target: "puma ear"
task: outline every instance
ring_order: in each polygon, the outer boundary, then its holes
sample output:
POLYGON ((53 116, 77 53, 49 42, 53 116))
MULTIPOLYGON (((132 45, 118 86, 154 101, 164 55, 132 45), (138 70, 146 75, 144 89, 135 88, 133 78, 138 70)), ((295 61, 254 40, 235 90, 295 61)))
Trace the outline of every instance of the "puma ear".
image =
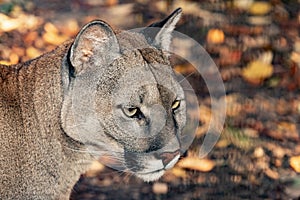
POLYGON ((75 70, 75 74, 80 74, 85 72, 90 69, 101 66, 110 64, 117 56, 119 52, 119 45, 115 34, 110 26, 106 23, 102 21, 98 20, 97 21, 93 21, 88 24, 84 26, 78 34, 74 42, 71 47, 69 54, 69 60, 75 70))
POLYGON ((143 33, 150 44, 162 49, 168 50, 171 42, 172 32, 175 28, 175 26, 179 20, 181 16, 182 12, 182 8, 177 8, 176 10, 172 12, 169 16, 161 21, 152 24, 146 28, 143 32, 143 33))

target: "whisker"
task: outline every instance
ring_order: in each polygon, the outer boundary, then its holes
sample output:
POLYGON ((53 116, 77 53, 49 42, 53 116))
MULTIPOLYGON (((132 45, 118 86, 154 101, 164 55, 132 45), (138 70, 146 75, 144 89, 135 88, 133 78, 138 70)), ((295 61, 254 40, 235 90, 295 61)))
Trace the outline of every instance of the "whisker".
POLYGON ((83 159, 79 160, 75 163, 78 164, 84 164, 84 165, 92 163, 91 162, 91 160, 83 159))
POLYGON ((74 125, 69 126, 72 128, 74 128, 79 127, 84 123, 77 123, 74 125))
POLYGON ((189 77, 195 73, 196 72, 193 72, 189 74, 181 80, 178 82, 181 83, 182 82, 189 77))
POLYGON ((123 172, 124 175, 123 180, 127 182, 129 182, 129 181, 133 176, 134 175, 130 172, 123 172))
POLYGON ((63 147, 69 150, 76 152, 82 153, 86 153, 89 151, 85 150, 77 149, 71 148, 65 145, 63 147))
POLYGON ((194 91, 194 89, 190 88, 183 88, 184 91, 194 91))

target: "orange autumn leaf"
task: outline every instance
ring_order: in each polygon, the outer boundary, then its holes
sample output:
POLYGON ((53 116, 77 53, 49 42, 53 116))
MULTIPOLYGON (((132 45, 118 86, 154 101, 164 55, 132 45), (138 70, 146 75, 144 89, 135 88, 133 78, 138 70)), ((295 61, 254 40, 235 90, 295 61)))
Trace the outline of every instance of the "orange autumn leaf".
POLYGON ((215 164, 212 160, 206 159, 201 159, 197 157, 187 157, 185 158, 184 158, 177 163, 177 166, 183 168, 200 171, 203 172, 208 172, 212 170, 214 168, 215 164))
POLYGON ((28 45, 31 45, 38 37, 38 32, 36 31, 32 31, 34 32, 30 32, 26 34, 24 38, 24 42, 28 45))
POLYGON ((26 49, 26 53, 27 57, 31 59, 36 57, 42 54, 42 52, 37 49, 33 47, 29 47, 26 49))
POLYGON ((43 37, 44 41, 49 44, 56 45, 58 45, 64 42, 68 39, 70 38, 64 35, 60 35, 53 32, 47 32, 45 33, 44 33, 42 37, 43 37))
POLYGON ((207 38, 207 42, 209 43, 216 44, 220 44, 224 42, 225 38, 224 32, 222 30, 218 29, 211 29, 208 31, 207 38))
POLYGON ((290 158, 290 166, 298 173, 300 173, 300 154, 299 156, 295 156, 290 158))
POLYGON ((57 34, 59 33, 58 28, 53 24, 48 22, 48 24, 47 22, 44 26, 44 30, 47 32, 49 32, 57 34))
POLYGON ((11 53, 11 55, 9 57, 10 63, 13 64, 17 64, 19 61, 19 56, 15 53, 11 53))
POLYGON ((49 44, 56 45, 58 45, 62 43, 68 39, 70 38, 66 35, 60 34, 58 29, 54 24, 50 23, 46 23, 44 27, 45 32, 42 37, 45 42, 49 44))
POLYGON ((187 176, 187 174, 185 170, 181 168, 178 167, 174 167, 174 169, 173 167, 171 171, 172 173, 173 174, 177 177, 186 178, 187 176))

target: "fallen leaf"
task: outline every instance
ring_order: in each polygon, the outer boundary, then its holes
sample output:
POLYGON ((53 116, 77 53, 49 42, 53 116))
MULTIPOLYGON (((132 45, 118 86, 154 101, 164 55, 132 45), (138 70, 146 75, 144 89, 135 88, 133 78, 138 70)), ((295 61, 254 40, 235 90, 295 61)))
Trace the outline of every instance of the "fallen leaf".
POLYGON ((34 46, 41 49, 45 47, 46 46, 45 42, 42 38, 38 37, 34 42, 34 46))
POLYGON ((256 147, 253 153, 253 156, 256 158, 261 158, 266 155, 265 154, 265 153, 263 148, 261 147, 256 147))
POLYGON ((273 73, 273 66, 260 60, 256 60, 251 62, 242 70, 242 75, 244 79, 251 83, 257 84, 261 83, 264 79, 269 78, 273 73))
POLYGON ((0 60, 0 65, 10 65, 11 64, 10 61, 4 60, 0 60))
POLYGON ((294 153, 300 154, 300 144, 298 144, 298 146, 297 144, 293 150, 293 152, 296 152, 294 153))
POLYGON ((298 173, 300 173, 300 155, 298 156, 294 156, 290 158, 290 162, 289 162, 291 167, 298 173))
POLYGON ((186 178, 187 176, 187 174, 185 170, 181 168, 178 167, 174 167, 174 169, 173 167, 171 171, 172 173, 173 174, 177 177, 186 178))
POLYGON ((0 32, 7 32, 18 29, 18 31, 23 33, 27 31, 28 30, 33 30, 37 28, 42 22, 43 20, 33 15, 30 15, 22 13, 18 15, 14 18, 8 16, 1 13, 0 14, 0 32))
POLYGON ((279 176, 278 172, 275 171, 269 168, 265 169, 264 173, 270 178, 275 180, 279 178, 279 176))
POLYGON ((250 16, 252 17, 248 17, 247 20, 250 24, 258 26, 268 25, 272 23, 272 18, 269 16, 250 16))
POLYGON ((212 116, 212 112, 210 108, 204 105, 200 105, 199 108, 199 120, 204 124, 209 124, 211 120, 212 116))
POLYGON ((251 138, 258 138, 259 137, 259 133, 258 130, 251 128, 243 128, 242 130, 243 134, 245 134, 247 136, 251 138))
POLYGON ((44 25, 44 29, 46 32, 50 32, 56 34, 60 33, 59 32, 57 27, 53 24, 49 22, 44 25))
POLYGON ((253 2, 253 0, 233 0, 233 3, 234 7, 235 7, 242 10, 248 10, 251 6, 253 2))
POLYGON ((106 0, 106 5, 109 6, 113 6, 118 4, 118 0, 106 0))
POLYGON ((269 2, 261 1, 256 1, 255 3, 254 1, 250 7, 249 12, 250 13, 253 15, 264 15, 268 13, 269 13, 272 8, 271 4, 269 2))
POLYGON ((230 50, 227 48, 222 48, 226 50, 221 50, 220 53, 220 65, 224 66, 225 65, 235 65, 240 63, 242 52, 238 50, 230 50))
POLYGON ((274 157, 281 159, 286 155, 286 153, 284 149, 280 147, 276 147, 278 148, 273 149, 273 153, 274 157))
POLYGON ((61 35, 58 29, 54 24, 50 23, 46 23, 44 26, 45 33, 44 33, 42 37, 45 42, 49 44, 56 45, 58 45, 62 43, 68 39, 70 38, 62 33, 61 35))
POLYGON ((33 47, 29 47, 26 49, 26 53, 27 57, 31 59, 36 57, 42 54, 42 52, 41 52, 37 49, 33 47))
POLYGON ((14 46, 13 48, 12 46, 12 52, 13 52, 19 56, 20 57, 24 56, 25 54, 25 49, 21 47, 14 46))
POLYGON ((75 36, 78 32, 80 27, 79 26, 77 21, 73 19, 70 20, 68 20, 65 24, 64 22, 64 26, 60 27, 60 29, 63 34, 68 36, 71 37, 75 36))
POLYGON ((218 29, 210 29, 207 34, 207 42, 209 43, 216 44, 220 44, 224 42, 225 38, 224 32, 222 30, 218 29))
POLYGON ((206 159, 201 159, 197 157, 188 157, 181 159, 177 164, 178 167, 194 170, 204 172, 208 172, 212 170, 214 168, 215 164, 212 160, 206 159))
POLYGON ((281 159, 276 158, 274 161, 274 165, 278 168, 282 166, 282 162, 283 163, 281 159))
POLYGON ((58 45, 62 43, 68 39, 70 37, 64 36, 66 35, 61 35, 57 34, 54 32, 48 32, 44 33, 42 37, 43 37, 44 41, 50 44, 54 45, 58 45))
POLYGON ((227 81, 231 80, 233 78, 240 76, 241 72, 241 69, 240 68, 232 67, 228 67, 230 68, 223 69, 221 72, 221 74, 222 80, 226 82, 227 81))
POLYGON ((17 29, 20 25, 21 23, 22 22, 17 19, 11 18, 1 13, 0 14, 0 31, 7 32, 17 29))
POLYGON ((295 123, 286 121, 282 121, 284 122, 266 122, 265 124, 265 128, 263 132, 266 135, 276 140, 285 141, 287 140, 294 141, 298 142, 300 138, 299 137, 298 131, 295 123))
POLYGON ((243 110, 243 106, 242 105, 239 101, 240 101, 240 96, 237 94, 230 94, 225 97, 226 104, 226 115, 231 117, 235 117, 239 115, 240 115, 243 110))
POLYGON ((12 64, 17 64, 19 61, 19 56, 15 53, 11 53, 9 57, 11 65, 12 64))
POLYGON ((223 139, 219 140, 216 144, 215 147, 220 148, 225 148, 229 146, 230 144, 230 142, 229 141, 225 139, 223 139))
POLYGON ((35 32, 30 32, 27 34, 26 35, 24 39, 24 41, 26 44, 27 45, 31 45, 33 42, 34 44, 34 42, 38 37, 38 32, 34 31, 35 32))
POLYGON ((279 122, 277 125, 277 130, 276 128, 277 132, 278 132, 283 135, 286 139, 290 139, 296 141, 300 140, 299 139, 299 136, 296 125, 295 123, 287 122, 279 122))
POLYGON ((154 183, 152 187, 152 191, 156 194, 166 194, 168 191, 168 185, 165 183, 157 182, 155 183, 154 183))
POLYGON ((173 66, 175 67, 173 68, 176 73, 179 74, 190 74, 197 71, 195 69, 191 64, 184 63, 186 64, 180 65, 173 66))
POLYGON ((300 65, 300 53, 295 51, 291 53, 290 59, 296 63, 298 63, 299 67, 300 65))
POLYGON ((195 136, 198 138, 199 138, 205 135, 207 132, 209 128, 209 124, 204 124, 202 125, 197 127, 195 136))
POLYGON ((268 149, 268 150, 272 152, 272 153, 275 158, 282 159, 285 155, 289 155, 291 154, 293 150, 289 149, 286 149, 278 145, 278 144, 269 143, 264 146, 268 149))

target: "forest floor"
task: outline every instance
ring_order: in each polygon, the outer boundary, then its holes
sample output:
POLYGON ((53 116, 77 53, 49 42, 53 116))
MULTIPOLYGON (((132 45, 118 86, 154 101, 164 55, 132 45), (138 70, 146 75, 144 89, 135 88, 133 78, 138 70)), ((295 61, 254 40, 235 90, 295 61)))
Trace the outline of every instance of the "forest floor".
POLYGON ((181 160, 189 159, 192 164, 185 166, 176 166, 155 183, 146 183, 134 176, 95 164, 95 168, 82 176, 74 189, 72 200, 87 199, 213 199, 300 199, 300 43, 300 4, 298 0, 246 1, 213 1, 205 0, 200 2, 186 1, 124 1, 108 0, 98 1, 88 0, 60 1, 56 0, 44 1, 2 1, 0 3, 0 64, 13 64, 31 59, 54 48, 66 40, 74 37, 82 25, 96 18, 103 19, 116 27, 127 29, 144 26, 156 20, 160 20, 177 7, 183 7, 183 16, 176 29, 194 39, 204 47, 217 65, 225 85, 227 109, 226 119, 222 135, 213 149, 203 160, 195 157, 209 124, 211 113, 211 99, 205 83, 193 67, 185 62, 175 66, 175 70, 186 76, 198 96, 200 125, 196 133, 196 137, 190 149, 181 160))

